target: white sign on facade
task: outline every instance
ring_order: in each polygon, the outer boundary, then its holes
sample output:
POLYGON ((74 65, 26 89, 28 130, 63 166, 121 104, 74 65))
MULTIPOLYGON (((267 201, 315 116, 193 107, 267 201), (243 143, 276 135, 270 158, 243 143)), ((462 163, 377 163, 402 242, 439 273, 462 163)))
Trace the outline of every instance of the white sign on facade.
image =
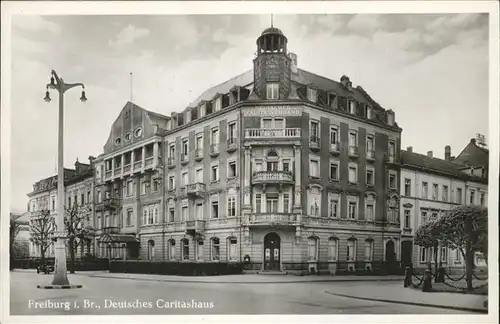
POLYGON ((244 116, 253 117, 261 117, 282 116, 300 116, 302 112, 301 108, 299 107, 287 105, 274 105, 272 106, 259 106, 246 108, 242 111, 244 116))

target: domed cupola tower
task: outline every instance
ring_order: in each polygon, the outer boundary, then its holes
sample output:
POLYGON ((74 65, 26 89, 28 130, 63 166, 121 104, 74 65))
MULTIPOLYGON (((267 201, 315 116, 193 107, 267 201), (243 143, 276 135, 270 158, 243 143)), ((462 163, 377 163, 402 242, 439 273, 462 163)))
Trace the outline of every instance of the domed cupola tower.
POLYGON ((254 93, 261 99, 273 100, 284 99, 288 98, 290 91, 291 60, 287 54, 287 38, 280 29, 271 26, 263 31, 261 35, 257 40, 257 52, 254 61, 254 93))

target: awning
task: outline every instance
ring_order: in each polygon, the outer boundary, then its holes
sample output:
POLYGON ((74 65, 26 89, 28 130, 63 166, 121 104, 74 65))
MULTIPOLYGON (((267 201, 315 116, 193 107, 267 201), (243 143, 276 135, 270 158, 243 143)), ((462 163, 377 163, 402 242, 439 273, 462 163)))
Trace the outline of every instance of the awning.
POLYGON ((139 243, 138 239, 133 235, 108 234, 106 233, 101 235, 98 239, 99 243, 139 243))

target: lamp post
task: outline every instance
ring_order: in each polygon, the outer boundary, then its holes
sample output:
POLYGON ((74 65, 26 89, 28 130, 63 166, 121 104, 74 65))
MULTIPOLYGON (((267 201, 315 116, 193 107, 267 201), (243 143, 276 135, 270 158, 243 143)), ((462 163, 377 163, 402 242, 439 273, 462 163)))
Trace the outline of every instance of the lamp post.
MULTIPOLYGON (((80 288, 82 285, 70 285, 67 277, 66 252, 65 244, 66 234, 64 223, 64 204, 65 200, 64 189, 64 178, 63 147, 64 103, 64 92, 75 87, 82 87, 82 94, 80 99, 83 103, 87 100, 85 94, 85 88, 83 83, 65 83, 57 74, 53 69, 51 72, 51 82, 46 86, 47 90, 44 100, 49 103, 51 100, 49 93, 49 89, 57 90, 59 94, 58 131, 58 165, 57 202, 56 225, 56 231, 54 236, 56 240, 55 245, 55 268, 54 275, 51 286, 66 286, 69 288, 80 288)), ((41 289, 49 286, 40 287, 41 289)))

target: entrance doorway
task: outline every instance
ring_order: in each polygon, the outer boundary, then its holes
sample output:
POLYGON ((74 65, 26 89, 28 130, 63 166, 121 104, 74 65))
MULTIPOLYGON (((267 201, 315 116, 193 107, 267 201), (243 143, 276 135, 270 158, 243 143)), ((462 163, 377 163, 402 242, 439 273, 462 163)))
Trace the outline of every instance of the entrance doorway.
POLYGON ((266 235, 264 239, 264 270, 279 271, 281 270, 280 265, 280 259, 281 255, 280 250, 280 236, 276 233, 273 232, 266 235))
POLYGON ((402 241, 401 246, 401 259, 403 268, 410 267, 412 264, 413 245, 412 241, 402 241))
POLYGON ((385 257, 386 263, 386 270, 389 274, 393 274, 395 271, 396 255, 394 242, 391 240, 386 243, 386 253, 385 257))

